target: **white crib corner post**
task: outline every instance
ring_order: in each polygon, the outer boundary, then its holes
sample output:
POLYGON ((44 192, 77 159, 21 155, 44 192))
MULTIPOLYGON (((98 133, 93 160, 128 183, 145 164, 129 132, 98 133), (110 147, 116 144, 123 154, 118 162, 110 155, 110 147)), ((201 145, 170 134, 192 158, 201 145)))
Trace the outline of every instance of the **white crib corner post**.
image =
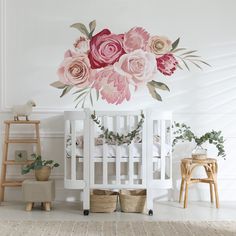
POLYGON ((153 180, 153 122, 151 110, 146 110, 146 140, 148 140, 147 144, 146 155, 146 182, 147 200, 147 209, 150 210, 148 211, 153 210, 153 198, 151 188, 153 180))
POLYGON ((147 124, 146 126, 147 122, 147 113, 148 112, 144 111, 143 110, 144 118, 145 116, 144 121, 142 128, 142 160, 141 164, 142 164, 141 168, 141 172, 142 184, 145 186, 147 186, 147 180, 146 176, 147 168, 147 124))
POLYGON ((90 119, 91 113, 89 109, 84 109, 85 114, 84 125, 84 150, 83 175, 83 179, 85 183, 85 186, 83 190, 83 204, 84 214, 86 215, 85 211, 89 211, 90 207, 90 165, 90 158, 89 154, 90 142, 90 119))
POLYGON ((67 166, 67 154, 66 149, 67 145, 68 129, 68 120, 64 119, 64 186, 67 178, 67 171, 68 173, 67 166))
POLYGON ((166 153, 165 143, 166 137, 166 131, 165 120, 162 119, 160 122, 161 122, 161 180, 165 180, 166 176, 166 164, 165 166, 166 153))

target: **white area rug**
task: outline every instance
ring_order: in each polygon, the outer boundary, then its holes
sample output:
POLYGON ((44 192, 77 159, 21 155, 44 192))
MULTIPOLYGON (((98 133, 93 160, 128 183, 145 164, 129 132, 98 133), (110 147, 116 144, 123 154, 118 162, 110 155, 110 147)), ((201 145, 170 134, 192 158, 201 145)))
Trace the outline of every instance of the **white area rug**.
POLYGON ((236 222, 229 221, 219 222, 216 221, 212 222, 188 222, 180 221, 170 222, 132 221, 127 222, 121 221, 113 222, 115 221, 75 221, 22 221, 0 221, 0 235, 3 236, 74 236, 80 235, 93 236, 97 235, 104 236, 112 236, 114 235, 121 236, 168 236, 227 236, 236 235, 236 222))

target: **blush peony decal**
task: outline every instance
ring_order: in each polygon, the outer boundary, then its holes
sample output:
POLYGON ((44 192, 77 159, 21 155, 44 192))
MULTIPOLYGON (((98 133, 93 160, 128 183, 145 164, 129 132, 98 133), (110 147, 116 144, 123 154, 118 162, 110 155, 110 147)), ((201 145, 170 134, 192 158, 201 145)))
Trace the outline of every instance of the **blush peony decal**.
POLYGON ((134 27, 127 32, 122 34, 115 34, 108 29, 104 29, 95 35, 96 20, 89 23, 89 30, 83 23, 76 23, 70 26, 77 29, 84 35, 79 37, 73 45, 73 49, 70 49, 65 52, 63 60, 57 72, 59 80, 50 85, 62 90, 61 98, 67 94, 71 89, 75 89, 74 93, 75 97, 76 107, 80 104, 83 108, 88 98, 93 107, 94 99, 98 100, 100 98, 104 100, 108 103, 118 105, 131 99, 131 95, 141 86, 146 86, 152 97, 157 100, 163 101, 157 90, 163 90, 170 91, 167 85, 157 81, 159 74, 170 76, 178 69, 185 67, 190 70, 189 63, 201 69, 201 63, 210 66, 197 55, 195 55, 196 50, 189 51, 184 48, 178 48, 180 39, 179 38, 173 42, 165 36, 152 35, 141 27, 134 27))

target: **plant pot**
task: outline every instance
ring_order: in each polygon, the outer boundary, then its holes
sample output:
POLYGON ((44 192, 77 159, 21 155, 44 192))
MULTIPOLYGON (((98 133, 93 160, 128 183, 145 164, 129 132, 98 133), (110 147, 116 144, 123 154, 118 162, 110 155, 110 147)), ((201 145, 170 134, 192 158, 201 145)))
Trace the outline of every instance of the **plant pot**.
POLYGON ((35 177, 37 181, 48 181, 49 177, 51 173, 51 168, 47 166, 44 166, 40 169, 35 170, 35 177))
POLYGON ((205 149, 198 145, 198 146, 195 147, 192 152, 192 159, 198 160, 199 159, 206 159, 207 157, 207 149, 205 149))

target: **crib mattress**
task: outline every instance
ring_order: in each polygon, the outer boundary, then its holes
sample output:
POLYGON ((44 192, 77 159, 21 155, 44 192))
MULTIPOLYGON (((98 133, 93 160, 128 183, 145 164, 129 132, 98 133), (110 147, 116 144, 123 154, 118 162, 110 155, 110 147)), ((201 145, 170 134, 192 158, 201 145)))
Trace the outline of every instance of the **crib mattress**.
MULTIPOLYGON (((94 146, 94 150, 93 157, 96 158, 100 158, 104 156, 110 157, 111 158, 115 158, 113 157, 117 156, 117 148, 119 151, 119 153, 121 157, 126 158, 132 155, 133 157, 140 158, 142 157, 142 143, 135 143, 131 145, 126 145, 126 144, 118 146, 118 149, 116 145, 107 145, 106 152, 107 153, 103 152, 103 145, 94 146)), ((161 146, 159 143, 155 143, 154 145, 153 143, 153 157, 160 157, 161 153, 161 146)), ((76 150, 76 156, 79 157, 83 157, 83 149, 77 147, 76 150)), ((70 157, 71 155, 71 146, 68 146, 66 149, 67 156, 70 157)), ((170 151, 170 146, 168 145, 165 146, 167 153, 170 151)))

